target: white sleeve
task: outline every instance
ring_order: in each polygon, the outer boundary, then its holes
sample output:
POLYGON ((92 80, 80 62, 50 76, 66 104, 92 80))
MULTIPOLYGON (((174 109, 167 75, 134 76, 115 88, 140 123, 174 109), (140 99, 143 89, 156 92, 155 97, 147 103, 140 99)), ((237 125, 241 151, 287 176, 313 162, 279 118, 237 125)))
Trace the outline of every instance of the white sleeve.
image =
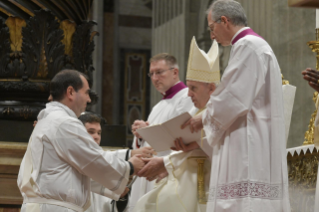
POLYGON ((107 197, 116 201, 118 201, 120 197, 120 194, 117 194, 111 191, 97 182, 91 179, 91 192, 93 192, 100 195, 107 197))
POLYGON ((177 116, 185 112, 189 112, 194 106, 194 105, 190 97, 188 96, 184 96, 179 102, 176 106, 176 108, 175 108, 177 112, 176 116, 177 116))
POLYGON ((234 50, 233 55, 225 71, 220 84, 212 94, 208 103, 207 104, 207 110, 202 114, 204 129, 209 143, 212 147, 221 139, 225 132, 235 121, 239 117, 246 115, 251 108, 255 97, 264 83, 264 79, 263 74, 264 66, 260 58, 253 50, 246 46, 240 45, 234 50))
MULTIPOLYGON (((110 154, 113 154, 114 157, 117 157, 122 159, 125 160, 126 158, 127 151, 131 152, 129 151, 131 150, 125 149, 121 149, 119 150, 113 151, 109 151, 110 154)), ((129 156, 128 159, 130 158, 129 156)))
POLYGON ((109 151, 105 151, 93 141, 92 137, 87 132, 85 128, 81 122, 77 120, 69 120, 62 123, 59 127, 56 133, 55 139, 51 142, 59 156, 65 160, 72 166, 81 173, 91 178, 116 194, 120 195, 124 190, 129 178, 130 167, 129 163, 120 158, 113 152, 109 151))
POLYGON ((213 148, 208 142, 206 137, 203 137, 205 138, 201 138, 203 139, 199 141, 196 141, 198 145, 199 145, 201 150, 210 158, 210 162, 212 158, 213 148))

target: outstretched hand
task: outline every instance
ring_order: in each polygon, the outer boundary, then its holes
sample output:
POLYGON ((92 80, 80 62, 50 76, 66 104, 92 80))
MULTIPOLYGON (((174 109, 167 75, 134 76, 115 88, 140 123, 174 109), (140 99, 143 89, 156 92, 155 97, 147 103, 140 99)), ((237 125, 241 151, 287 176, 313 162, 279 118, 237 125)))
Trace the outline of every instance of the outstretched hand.
POLYGON ((157 174, 158 175, 166 171, 166 169, 164 165, 164 162, 162 157, 155 157, 153 158, 142 158, 142 159, 146 164, 142 170, 138 172, 137 176, 138 175, 140 177, 146 177, 147 179, 147 180, 151 181, 157 178, 157 174))
POLYGON ((190 130, 193 134, 193 132, 197 132, 203 128, 202 119, 202 114, 199 114, 190 119, 181 126, 182 130, 183 129, 188 126, 190 127, 190 130))
POLYGON ((134 156, 129 159, 129 160, 132 164, 134 168, 134 174, 132 175, 136 175, 145 165, 145 162, 140 158, 143 156, 139 155, 134 155, 134 156))
POLYGON ((308 68, 302 71, 303 78, 307 81, 308 81, 308 84, 314 89, 318 92, 319 92, 319 71, 315 70, 311 68, 308 68))
POLYGON ((149 122, 146 122, 142 120, 138 120, 134 121, 134 122, 131 127, 132 133, 138 138, 142 138, 137 132, 136 130, 142 128, 149 126, 149 122))
POLYGON ((140 147, 142 148, 132 150, 131 155, 132 156, 136 155, 137 154, 143 155, 141 156, 144 158, 150 158, 157 154, 153 148, 152 147, 148 147, 149 146, 145 147, 140 147))
POLYGON ((126 196, 126 194, 131 190, 127 187, 125 187, 125 189, 123 193, 121 194, 120 198, 122 198, 126 196))
POLYGON ((173 142, 175 143, 175 147, 171 147, 171 149, 177 151, 182 150, 183 152, 187 152, 191 151, 195 149, 198 149, 199 147, 198 143, 195 141, 190 143, 186 145, 184 143, 182 139, 183 138, 178 138, 173 142))

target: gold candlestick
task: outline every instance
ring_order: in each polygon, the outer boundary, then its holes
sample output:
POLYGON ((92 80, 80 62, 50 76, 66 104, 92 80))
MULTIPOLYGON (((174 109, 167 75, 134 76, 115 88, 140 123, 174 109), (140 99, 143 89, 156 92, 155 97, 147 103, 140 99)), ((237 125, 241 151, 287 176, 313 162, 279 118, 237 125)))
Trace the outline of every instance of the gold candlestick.
MULTIPOLYGON (((317 108, 311 116, 310 122, 308 126, 308 130, 305 133, 305 141, 303 142, 303 146, 304 145, 314 144, 314 123, 317 113, 317 108)), ((311 41, 306 44, 312 49, 312 52, 316 52, 316 70, 319 70, 319 30, 317 27, 316 32, 316 41, 311 41)), ((313 97, 313 101, 316 103, 318 92, 314 92, 313 97)))
POLYGON ((316 52, 317 55, 316 56, 317 60, 316 65, 316 69, 319 70, 319 28, 317 28, 316 31, 316 41, 311 41, 307 42, 307 44, 312 50, 312 52, 316 52))

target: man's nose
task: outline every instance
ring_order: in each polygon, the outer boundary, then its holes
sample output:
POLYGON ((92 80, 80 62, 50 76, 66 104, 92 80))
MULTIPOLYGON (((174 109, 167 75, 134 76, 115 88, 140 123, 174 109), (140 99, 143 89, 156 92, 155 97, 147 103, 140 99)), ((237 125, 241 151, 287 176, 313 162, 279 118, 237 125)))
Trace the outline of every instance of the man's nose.
POLYGON ((151 78, 154 79, 158 79, 159 76, 158 75, 154 73, 151 78))

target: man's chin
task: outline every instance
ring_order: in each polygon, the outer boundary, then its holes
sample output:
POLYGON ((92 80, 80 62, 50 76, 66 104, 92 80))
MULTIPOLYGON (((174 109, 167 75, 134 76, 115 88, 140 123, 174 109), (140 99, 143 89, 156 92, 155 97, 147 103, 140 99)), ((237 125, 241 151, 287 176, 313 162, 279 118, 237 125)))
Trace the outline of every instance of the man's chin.
POLYGON ((163 93, 165 92, 163 90, 162 87, 155 86, 155 88, 158 92, 163 93))

